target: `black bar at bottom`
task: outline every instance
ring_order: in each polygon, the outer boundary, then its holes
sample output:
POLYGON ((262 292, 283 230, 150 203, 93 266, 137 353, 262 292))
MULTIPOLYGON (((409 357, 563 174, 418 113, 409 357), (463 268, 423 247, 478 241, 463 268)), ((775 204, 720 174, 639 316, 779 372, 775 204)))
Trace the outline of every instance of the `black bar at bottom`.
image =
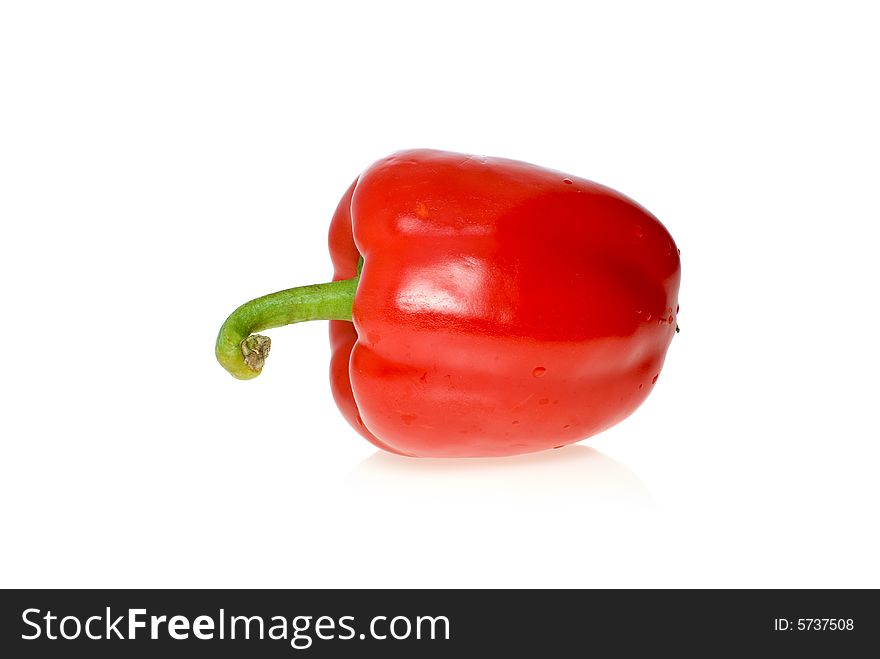
POLYGON ((877 590, 9 590, 0 592, 0 657, 192 657, 197 656, 308 657, 380 656, 384 657, 463 656, 510 653, 514 656, 587 656, 599 651, 625 657, 644 652, 706 657, 733 652, 764 655, 848 657, 876 652, 880 638, 880 601, 877 590))

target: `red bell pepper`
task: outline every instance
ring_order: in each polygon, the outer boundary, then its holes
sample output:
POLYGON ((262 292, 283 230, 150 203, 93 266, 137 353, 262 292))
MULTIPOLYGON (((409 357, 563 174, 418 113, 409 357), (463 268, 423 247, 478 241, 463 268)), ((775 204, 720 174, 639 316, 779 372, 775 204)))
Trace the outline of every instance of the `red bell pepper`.
POLYGON ((269 340, 253 332, 304 320, 329 319, 333 355, 330 368, 333 395, 344 416, 359 433, 382 449, 410 456, 454 457, 510 455, 564 446, 602 431, 630 415, 653 389, 675 331, 680 270, 679 252, 669 233, 653 215, 625 196, 590 181, 521 162, 428 150, 412 150, 393 154, 369 167, 344 194, 330 226, 330 249, 335 271, 334 282, 274 293, 241 306, 225 323, 217 340, 217 359, 238 379, 258 376, 269 349, 269 340))

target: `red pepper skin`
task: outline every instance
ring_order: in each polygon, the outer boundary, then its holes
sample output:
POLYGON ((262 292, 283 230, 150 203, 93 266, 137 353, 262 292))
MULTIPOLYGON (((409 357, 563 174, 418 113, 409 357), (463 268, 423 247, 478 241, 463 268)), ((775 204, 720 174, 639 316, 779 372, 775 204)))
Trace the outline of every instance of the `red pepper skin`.
POLYGON ((502 456, 560 447, 589 437, 623 420, 641 404, 655 385, 676 328, 680 266, 677 246, 663 225, 649 212, 625 196, 590 181, 521 162, 429 150, 412 150, 393 154, 369 167, 344 195, 331 224, 330 247, 337 281, 355 276, 359 254, 364 260, 350 322, 331 321, 333 394, 341 412, 357 431, 380 448, 405 455, 432 457, 502 456))
MULTIPOLYGON (((331 391, 337 405, 344 417, 357 432, 378 447, 393 453, 402 453, 374 436, 364 425, 353 397, 349 372, 349 366, 352 349, 358 339, 358 334, 352 322, 333 320, 328 322, 332 354, 330 368, 331 391)), ((334 269, 333 281, 350 279, 357 274, 357 264, 360 257, 353 240, 350 208, 352 195, 357 181, 348 188, 341 200, 331 222, 329 234, 329 247, 334 269)))

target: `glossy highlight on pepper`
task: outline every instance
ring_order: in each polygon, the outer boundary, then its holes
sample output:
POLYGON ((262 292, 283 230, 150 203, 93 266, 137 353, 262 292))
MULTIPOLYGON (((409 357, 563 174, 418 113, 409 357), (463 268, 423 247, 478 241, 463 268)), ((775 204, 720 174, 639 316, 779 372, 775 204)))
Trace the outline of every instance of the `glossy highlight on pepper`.
POLYGON ((346 191, 331 221, 329 241, 335 276, 331 283, 287 289, 239 306, 222 327, 215 347, 219 362, 236 377, 247 380, 259 374, 269 353, 269 340, 256 332, 306 320, 330 319, 332 393, 342 414, 361 435, 382 449, 409 456, 442 457, 482 457, 510 455, 560 447, 599 433, 633 413, 655 385, 677 325, 680 266, 678 249, 664 226, 648 211, 618 192, 584 179, 517 161, 430 150, 400 151, 371 165, 346 191))

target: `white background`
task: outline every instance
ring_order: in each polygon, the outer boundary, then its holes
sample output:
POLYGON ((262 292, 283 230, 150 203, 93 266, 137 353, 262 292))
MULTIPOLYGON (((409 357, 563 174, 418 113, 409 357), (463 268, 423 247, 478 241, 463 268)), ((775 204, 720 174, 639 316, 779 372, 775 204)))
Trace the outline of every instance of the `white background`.
POLYGON ((880 587, 878 527, 878 265, 878 22, 867 3, 662 3, 486 3, 161 2, 5 3, 0 13, 0 215, 2 223, 2 462, 0 466, 0 586, 339 587, 343 586, 880 587), (583 444, 546 454, 491 461, 418 461, 381 454, 352 431, 335 409, 328 386, 329 347, 324 322, 274 330, 272 357, 257 381, 236 382, 213 361, 215 332, 232 308, 258 294, 330 278, 325 231, 339 197, 361 169, 393 150, 426 146, 521 159, 597 180, 632 196, 662 219, 682 249, 681 326, 654 394, 629 420, 583 444))

